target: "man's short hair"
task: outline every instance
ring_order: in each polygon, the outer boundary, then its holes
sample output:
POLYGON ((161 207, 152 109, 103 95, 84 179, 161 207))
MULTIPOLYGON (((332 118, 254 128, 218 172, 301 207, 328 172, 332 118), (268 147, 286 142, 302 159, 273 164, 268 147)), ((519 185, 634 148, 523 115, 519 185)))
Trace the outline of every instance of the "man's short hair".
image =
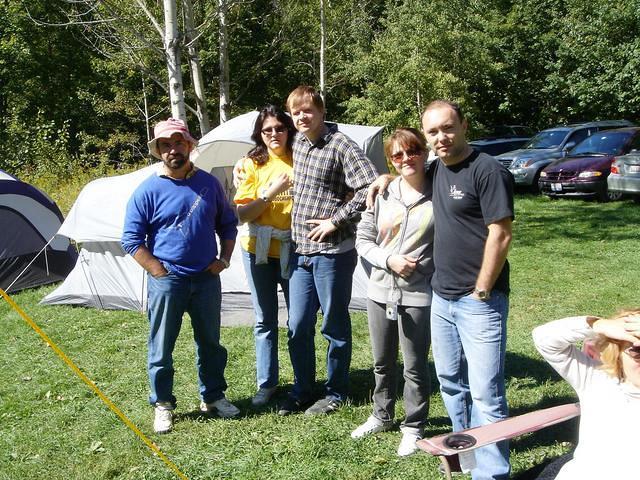
POLYGON ((286 105, 288 111, 291 113, 292 107, 305 101, 309 101, 316 107, 323 112, 325 111, 325 107, 323 99, 319 92, 311 86, 301 85, 292 91, 287 98, 286 105))
POLYGON ((440 99, 436 99, 428 104, 425 108, 421 116, 421 120, 427 111, 432 110, 437 108, 448 107, 452 109, 456 114, 460 122, 462 123, 465 117, 459 104, 448 100, 440 99))

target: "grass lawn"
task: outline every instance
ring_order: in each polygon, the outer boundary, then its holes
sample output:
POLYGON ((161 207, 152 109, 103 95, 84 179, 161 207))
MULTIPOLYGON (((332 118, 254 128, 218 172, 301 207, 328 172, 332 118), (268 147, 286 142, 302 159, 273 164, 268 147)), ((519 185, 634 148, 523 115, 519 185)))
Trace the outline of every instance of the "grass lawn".
MULTIPOLYGON (((174 432, 160 437, 152 432, 152 409, 147 405, 146 348, 147 320, 141 313, 38 306, 38 302, 53 286, 17 293, 14 299, 147 436, 190 478, 268 479, 438 479, 437 460, 421 453, 401 460, 394 455, 401 435, 396 430, 358 441, 351 440, 349 432, 368 417, 373 383, 366 314, 353 314, 354 338, 351 402, 336 414, 322 418, 301 415, 279 418, 272 407, 256 411, 249 405, 255 382, 253 339, 251 327, 223 328, 222 341, 229 351, 227 396, 244 412, 239 419, 227 420, 203 417, 197 412, 198 396, 190 328, 186 323, 175 352, 178 411, 174 432)), ((508 397, 513 414, 574 400, 573 391, 558 378, 536 353, 529 334, 534 326, 548 320, 575 314, 609 315, 621 307, 638 305, 637 288, 640 278, 640 253, 639 206, 627 201, 604 204, 519 195, 516 201, 515 237, 510 257, 512 268, 507 367, 508 397)), ((5 301, 0 301, 0 443, 0 479, 169 479, 177 476, 82 383, 5 301)), ((512 465, 516 474, 567 450, 576 436, 575 421, 515 440, 512 444, 512 465)), ((448 431, 448 420, 437 390, 432 396, 428 435, 448 431)), ((293 378, 286 348, 286 331, 281 331, 281 399, 293 378)), ((318 380, 324 379, 325 340, 317 336, 318 380)))

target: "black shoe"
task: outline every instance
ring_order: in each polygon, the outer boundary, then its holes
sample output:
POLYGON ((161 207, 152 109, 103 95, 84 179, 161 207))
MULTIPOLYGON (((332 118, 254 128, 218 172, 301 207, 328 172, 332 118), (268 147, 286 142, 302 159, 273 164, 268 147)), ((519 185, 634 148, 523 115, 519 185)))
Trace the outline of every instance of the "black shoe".
POLYGON ((325 397, 317 401, 310 407, 305 411, 305 414, 310 415, 330 414, 338 410, 342 406, 343 402, 337 399, 329 397, 325 397))
POLYGON ((278 415, 282 416, 286 416, 295 413, 304 411, 305 404, 299 400, 289 395, 285 400, 280 406, 278 411, 278 415))

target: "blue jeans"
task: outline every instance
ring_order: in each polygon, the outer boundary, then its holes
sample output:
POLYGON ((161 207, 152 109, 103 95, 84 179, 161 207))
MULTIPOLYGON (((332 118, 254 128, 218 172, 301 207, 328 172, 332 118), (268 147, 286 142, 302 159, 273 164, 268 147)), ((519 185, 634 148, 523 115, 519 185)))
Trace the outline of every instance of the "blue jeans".
POLYGON ((315 378, 315 344, 314 340, 317 311, 321 308, 323 313, 321 333, 329 343, 327 353, 327 380, 325 384, 326 396, 344 402, 348 393, 348 379, 352 349, 351 322, 348 308, 351 296, 353 274, 357 260, 355 249, 344 253, 331 255, 319 254, 308 256, 293 253, 290 283, 290 297, 288 341, 289 351, 295 377, 291 396, 302 402, 311 400, 315 378))
POLYGON ((209 403, 222 398, 227 387, 224 376, 227 359, 227 351, 219 344, 220 336, 221 285, 219 276, 205 272, 187 277, 180 277, 171 273, 158 279, 148 274, 148 316, 150 324, 150 332, 148 342, 148 369, 151 391, 149 401, 152 405, 158 402, 169 402, 175 405, 176 399, 172 392, 174 372, 172 355, 181 326, 184 312, 188 312, 191 319, 196 349, 196 363, 198 371, 200 396, 203 401, 209 403))
POLYGON ((269 388, 277 386, 279 374, 278 355, 278 298, 277 289, 279 283, 282 287, 284 295, 288 307, 288 298, 289 282, 281 277, 280 259, 268 257, 268 264, 255 265, 255 255, 242 249, 243 263, 251 291, 256 323, 254 329, 254 333, 256 353, 256 362, 257 384, 258 388, 269 388))
MULTIPOLYGON (((470 295, 454 300, 447 300, 433 293, 431 316, 432 350, 442 397, 455 431, 496 422, 508 416, 504 375, 506 343, 506 327, 508 312, 508 296, 501 292, 493 291, 489 300, 480 302, 470 295)), ((510 470, 508 441, 505 441, 475 450, 476 466, 472 471, 473 480, 498 479, 508 479, 510 470)))

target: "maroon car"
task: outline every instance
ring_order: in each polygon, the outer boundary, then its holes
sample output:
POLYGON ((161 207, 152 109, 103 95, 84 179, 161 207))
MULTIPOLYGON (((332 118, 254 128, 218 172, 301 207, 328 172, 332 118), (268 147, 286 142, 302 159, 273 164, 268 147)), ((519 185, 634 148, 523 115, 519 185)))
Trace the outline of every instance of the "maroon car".
POLYGON ((605 201, 620 198, 620 193, 608 192, 607 179, 611 170, 611 166, 616 156, 625 154, 633 150, 640 150, 640 127, 626 128, 602 131, 594 134, 581 142, 568 152, 567 156, 550 164, 541 172, 539 180, 539 188, 541 193, 553 197, 560 196, 593 197, 601 201, 605 201))

